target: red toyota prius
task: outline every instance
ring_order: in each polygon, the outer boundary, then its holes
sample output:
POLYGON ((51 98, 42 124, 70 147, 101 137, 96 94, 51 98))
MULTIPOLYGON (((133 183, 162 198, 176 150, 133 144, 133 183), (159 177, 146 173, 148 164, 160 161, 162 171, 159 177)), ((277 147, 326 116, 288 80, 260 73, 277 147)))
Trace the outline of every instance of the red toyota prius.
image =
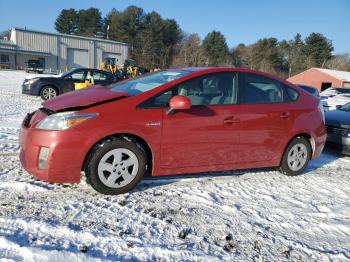
POLYGON ((326 140, 323 111, 318 99, 295 85, 267 74, 251 70, 232 68, 187 68, 162 71, 118 83, 108 87, 96 86, 79 91, 71 92, 44 102, 43 107, 27 115, 22 124, 20 135, 21 152, 20 157, 22 166, 37 178, 51 182, 79 182, 83 170, 91 187, 100 192, 106 194, 118 194, 127 192, 137 185, 144 175, 158 176, 239 169, 270 167, 278 167, 281 172, 287 175, 296 175, 302 173, 310 160, 319 156, 326 140))

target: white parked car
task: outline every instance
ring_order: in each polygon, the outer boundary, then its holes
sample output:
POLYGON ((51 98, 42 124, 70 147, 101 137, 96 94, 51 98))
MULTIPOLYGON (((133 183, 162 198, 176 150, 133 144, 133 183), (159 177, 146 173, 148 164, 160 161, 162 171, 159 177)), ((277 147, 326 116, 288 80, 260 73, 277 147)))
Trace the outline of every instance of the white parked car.
POLYGON ((336 109, 336 106, 340 106, 350 102, 350 88, 335 88, 331 87, 333 88, 329 88, 322 92, 320 94, 323 105, 325 111, 333 110, 336 109))

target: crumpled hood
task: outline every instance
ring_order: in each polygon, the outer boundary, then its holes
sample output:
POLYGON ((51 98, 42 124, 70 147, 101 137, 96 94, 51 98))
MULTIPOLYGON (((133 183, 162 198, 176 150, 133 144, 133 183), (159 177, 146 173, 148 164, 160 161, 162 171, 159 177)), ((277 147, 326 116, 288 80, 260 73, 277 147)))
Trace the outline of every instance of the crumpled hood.
POLYGON ((332 111, 328 111, 325 113, 326 125, 337 126, 341 125, 344 126, 349 126, 350 128, 350 112, 345 111, 341 110, 330 110, 332 111))
POLYGON ((101 86, 95 86, 76 91, 69 92, 65 94, 50 99, 42 103, 43 107, 52 111, 63 111, 67 109, 82 108, 103 102, 113 100, 124 97, 126 97, 128 93, 119 91, 113 91, 109 88, 101 86))

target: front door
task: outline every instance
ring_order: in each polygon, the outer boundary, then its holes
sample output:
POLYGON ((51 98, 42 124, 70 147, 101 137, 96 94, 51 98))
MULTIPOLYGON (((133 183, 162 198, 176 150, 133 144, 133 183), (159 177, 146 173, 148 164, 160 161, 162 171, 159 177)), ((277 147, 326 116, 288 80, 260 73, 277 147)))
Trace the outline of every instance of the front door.
POLYGON ((75 90, 75 84, 77 83, 81 83, 81 84, 85 83, 88 71, 83 69, 78 69, 73 72, 65 77, 64 79, 63 88, 62 86, 63 92, 65 92, 75 90))
MULTIPOLYGON (((172 169, 180 167, 192 167, 224 165, 239 162, 239 142, 240 124, 237 115, 236 95, 237 93, 237 74, 231 73, 223 73, 209 74, 183 83, 175 87, 162 95, 167 96, 166 100, 173 95, 183 95, 188 97, 191 101, 191 107, 189 110, 177 111, 172 114, 166 114, 167 109, 164 109, 162 134, 161 155, 161 168, 172 169)), ((165 99, 160 96, 159 99, 165 99)))

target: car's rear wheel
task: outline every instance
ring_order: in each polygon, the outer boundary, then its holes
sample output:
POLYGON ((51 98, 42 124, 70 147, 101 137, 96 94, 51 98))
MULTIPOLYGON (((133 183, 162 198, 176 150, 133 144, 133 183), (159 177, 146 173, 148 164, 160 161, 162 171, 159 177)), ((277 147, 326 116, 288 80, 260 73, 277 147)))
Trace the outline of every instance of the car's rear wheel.
POLYGON ((134 188, 142 178, 146 171, 146 154, 140 145, 133 141, 122 138, 116 138, 106 142, 101 146, 96 147, 92 152, 86 171, 87 180, 96 191, 105 194, 113 195, 125 193, 134 188))
POLYGON ((284 174, 289 176, 293 176, 301 174, 306 168, 311 157, 311 147, 309 142, 306 138, 302 137, 297 137, 292 140, 285 151, 281 162, 280 171, 284 174))
POLYGON ((43 100, 47 100, 51 98, 56 97, 58 94, 57 89, 55 87, 51 86, 46 86, 42 88, 40 92, 40 95, 43 100))

